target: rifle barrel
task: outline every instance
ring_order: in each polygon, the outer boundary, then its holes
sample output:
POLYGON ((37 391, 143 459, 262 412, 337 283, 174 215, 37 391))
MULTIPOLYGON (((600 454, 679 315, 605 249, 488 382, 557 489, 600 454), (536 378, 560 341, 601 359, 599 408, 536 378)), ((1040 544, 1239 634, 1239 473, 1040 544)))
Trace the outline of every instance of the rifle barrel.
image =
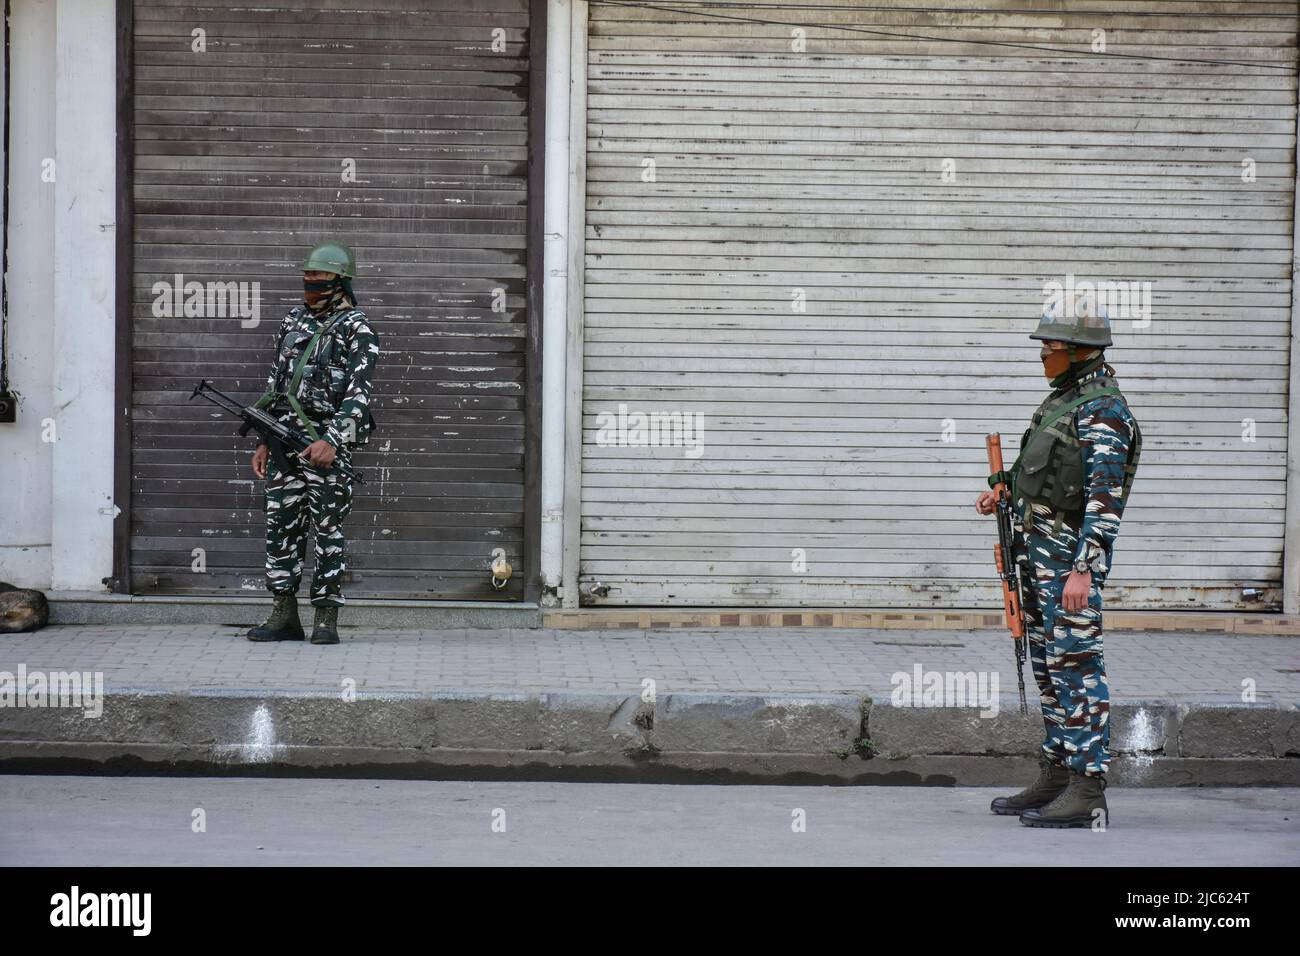
POLYGON ((191 399, 196 396, 204 398, 210 402, 236 414, 242 414, 245 406, 211 386, 205 381, 199 384, 191 395, 191 399))

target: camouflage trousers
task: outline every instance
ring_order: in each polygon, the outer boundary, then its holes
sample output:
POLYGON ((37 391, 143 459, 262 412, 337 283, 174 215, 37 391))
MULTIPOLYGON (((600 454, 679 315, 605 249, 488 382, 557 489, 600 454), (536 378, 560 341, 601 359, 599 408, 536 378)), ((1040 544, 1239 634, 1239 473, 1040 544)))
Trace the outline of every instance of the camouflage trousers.
POLYGON ((1105 579, 1094 572, 1087 607, 1071 614, 1062 608, 1062 594, 1070 572, 1073 552, 1062 552, 1050 546, 1050 540, 1031 534, 1027 540, 1030 559, 1021 556, 1019 562, 1023 576, 1022 601, 1032 670, 1038 686, 1045 733, 1042 751, 1055 761, 1076 772, 1097 775, 1105 774, 1109 763, 1109 689, 1104 667, 1101 592, 1105 579))
MULTIPOLYGON (((311 603, 318 607, 344 605, 341 589, 342 577, 346 569, 345 542, 341 524, 352 508, 352 482, 335 468, 323 472, 288 455, 290 466, 287 471, 280 469, 272 457, 268 462, 265 493, 266 535, 266 578, 268 590, 275 594, 295 593, 299 590, 306 553, 309 520, 314 533, 314 569, 311 590, 311 603)), ((336 460, 350 465, 350 453, 344 448, 339 450, 336 460)))

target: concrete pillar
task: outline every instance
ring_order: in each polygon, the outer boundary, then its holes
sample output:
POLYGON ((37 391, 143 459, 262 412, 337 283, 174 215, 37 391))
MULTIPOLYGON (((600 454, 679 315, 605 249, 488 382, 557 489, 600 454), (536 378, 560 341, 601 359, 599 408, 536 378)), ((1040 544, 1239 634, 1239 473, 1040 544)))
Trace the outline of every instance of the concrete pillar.
POLYGON ((52 419, 58 438, 52 445, 51 587, 56 590, 104 590, 103 579, 111 575, 115 506, 113 501, 115 288, 116 65, 115 0, 58 0, 55 27, 55 156, 57 163, 54 218, 52 419))
POLYGON ((52 414, 53 340, 53 291, 54 207, 56 183, 48 181, 47 169, 54 156, 55 72, 54 67, 56 0, 12 0, 7 35, 9 43, 9 84, 5 93, 9 111, 9 143, 1 166, 8 178, 9 217, 4 224, 8 267, 3 281, 7 308, 4 346, 7 358, 9 386, 17 401, 16 421, 0 425, 0 573, 0 579, 21 586, 49 588, 51 579, 52 444, 42 441, 43 424, 52 414))

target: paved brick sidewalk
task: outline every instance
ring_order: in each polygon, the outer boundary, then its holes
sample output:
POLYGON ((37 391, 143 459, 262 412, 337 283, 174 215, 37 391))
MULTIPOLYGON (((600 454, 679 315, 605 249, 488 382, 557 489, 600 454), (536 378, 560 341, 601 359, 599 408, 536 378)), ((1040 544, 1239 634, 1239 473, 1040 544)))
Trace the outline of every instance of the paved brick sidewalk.
MULTIPOLYGON (((860 630, 818 628, 632 631, 487 630, 382 630, 358 637, 344 628, 342 645, 258 644, 243 640, 241 628, 213 625, 155 626, 64 626, 24 635, 0 635, 0 671, 15 672, 20 662, 30 671, 102 671, 107 690, 224 690, 336 692, 345 678, 355 679, 357 691, 575 690, 639 692, 643 678, 655 679, 658 693, 713 691, 761 693, 865 693, 882 700, 891 691, 891 674, 920 666, 928 671, 996 671, 1003 698, 1016 694, 1009 638, 1000 632, 860 630)), ((1292 637, 1119 632, 1107 635, 1107 666, 1115 700, 1157 699, 1241 703, 1243 681, 1253 679, 1258 702, 1291 704, 1300 699, 1300 639, 1292 637)), ((1026 680, 1032 701, 1032 678, 1026 666, 1026 680)))

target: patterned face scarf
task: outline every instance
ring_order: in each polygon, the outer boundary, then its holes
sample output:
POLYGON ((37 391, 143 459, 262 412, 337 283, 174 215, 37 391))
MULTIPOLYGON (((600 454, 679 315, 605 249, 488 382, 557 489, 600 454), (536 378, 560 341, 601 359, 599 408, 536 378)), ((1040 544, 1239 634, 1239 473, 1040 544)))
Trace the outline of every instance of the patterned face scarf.
POLYGON ((345 299, 350 299, 350 282, 341 276, 336 275, 326 280, 304 280, 304 304, 313 317, 320 317, 330 315, 339 310, 345 299))

